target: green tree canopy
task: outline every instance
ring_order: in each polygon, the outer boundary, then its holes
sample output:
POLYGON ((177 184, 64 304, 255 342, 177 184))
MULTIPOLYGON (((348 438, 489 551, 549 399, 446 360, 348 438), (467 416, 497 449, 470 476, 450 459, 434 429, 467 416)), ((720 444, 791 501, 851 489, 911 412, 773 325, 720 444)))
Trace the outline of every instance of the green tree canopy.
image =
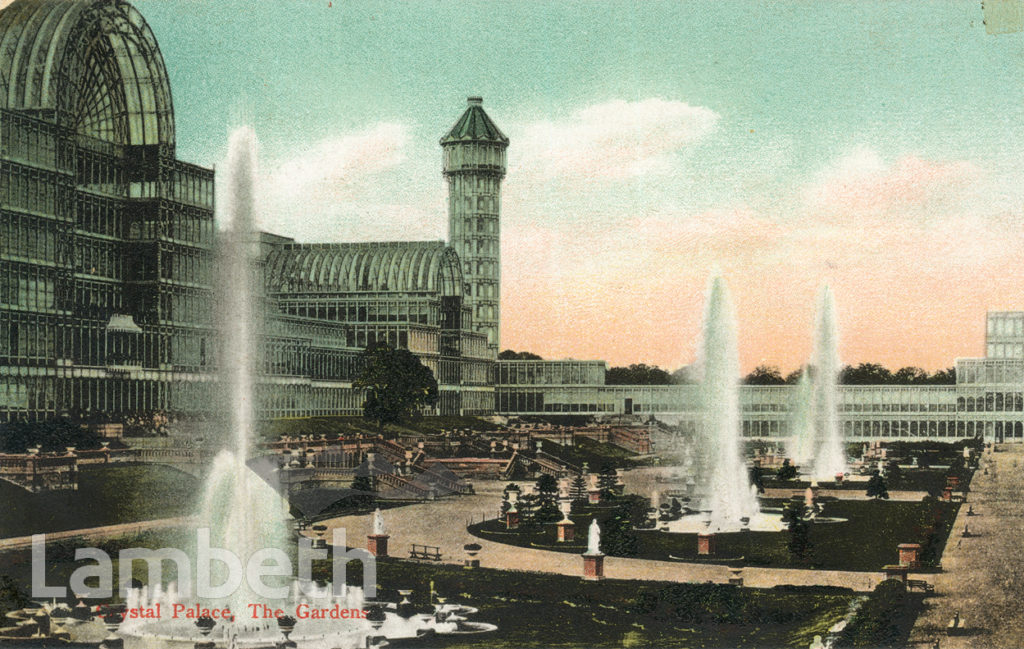
POLYGON ((517 352, 510 349, 502 350, 498 355, 498 360, 543 360, 541 356, 530 352, 517 352))
POLYGON ((782 385, 786 382, 778 368, 774 366, 763 365, 759 365, 743 379, 744 383, 750 385, 782 385))
POLYGON ((889 499, 889 495, 886 482, 879 472, 875 471, 868 481, 866 489, 866 495, 871 498, 876 499, 889 499))
POLYGON ((0 427, 0 452, 13 453, 25 453, 28 447, 40 446, 43 452, 62 451, 67 447, 73 446, 80 450, 99 448, 100 441, 96 433, 88 430, 66 419, 54 419, 40 422, 13 422, 0 427))
POLYGON ((955 367, 937 371, 931 374, 921 368, 912 366, 903 367, 893 372, 877 363, 862 363, 855 366, 845 366, 840 373, 840 383, 852 385, 902 385, 955 384, 956 380, 955 367))
POLYGON ((354 387, 364 389, 366 396, 363 406, 363 417, 377 421, 382 431, 384 424, 401 422, 421 407, 436 405, 438 398, 438 385, 433 373, 411 352, 405 349, 397 349, 385 344, 377 344, 366 349, 363 355, 364 367, 359 377, 353 383, 354 387))
POLYGON ((606 385, 668 385, 673 383, 671 375, 666 371, 656 366, 649 366, 645 364, 632 364, 627 367, 611 367, 606 374, 605 381, 606 385))

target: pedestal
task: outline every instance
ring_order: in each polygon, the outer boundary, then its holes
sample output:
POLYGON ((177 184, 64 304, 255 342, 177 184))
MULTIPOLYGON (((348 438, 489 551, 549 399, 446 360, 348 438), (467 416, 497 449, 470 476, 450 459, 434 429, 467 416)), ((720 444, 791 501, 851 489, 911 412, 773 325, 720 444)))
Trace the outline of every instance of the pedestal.
POLYGON ((706 533, 698 533, 697 537, 698 547, 698 555, 710 556, 716 554, 716 540, 714 534, 706 533))
POLYGON ((898 546, 899 554, 899 565, 914 569, 918 568, 920 564, 920 554, 922 546, 916 543, 905 543, 898 546))
POLYGON ((887 565, 883 567, 887 579, 897 579, 906 584, 908 577, 909 568, 907 566, 893 565, 887 565))
POLYGON ((557 523, 557 540, 561 543, 574 541, 575 535, 575 523, 567 519, 557 523))
POLYGON ((368 542, 367 549, 373 556, 380 558, 388 557, 388 545, 389 535, 383 534, 372 534, 367 536, 368 542))
POLYGON ((519 523, 519 515, 517 511, 507 511, 506 514, 506 529, 511 530, 518 529, 519 523))
POLYGON ((588 499, 590 504, 599 504, 601 501, 601 493, 600 489, 592 489, 588 491, 588 499))
POLYGON ((587 580, 600 580, 604 578, 604 571, 603 564, 605 556, 602 554, 583 554, 583 577, 587 580))
POLYGON ((948 502, 952 501, 952 490, 953 490, 951 486, 947 486, 943 488, 942 496, 942 500, 948 502))

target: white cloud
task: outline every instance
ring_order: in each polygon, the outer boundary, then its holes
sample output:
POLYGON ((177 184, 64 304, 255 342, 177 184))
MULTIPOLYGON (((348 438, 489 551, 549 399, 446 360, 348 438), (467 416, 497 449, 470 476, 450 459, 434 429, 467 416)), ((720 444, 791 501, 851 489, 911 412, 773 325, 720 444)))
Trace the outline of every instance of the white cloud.
POLYGON ((268 189, 273 195, 311 199, 330 198, 343 199, 350 196, 373 177, 404 162, 410 138, 408 130, 403 124, 381 123, 362 131, 328 138, 316 143, 301 153, 272 165, 264 174, 268 189))
POLYGON ((411 160, 412 140, 409 126, 395 123, 379 123, 357 131, 332 135, 290 155, 262 163, 258 183, 260 221, 262 229, 308 242, 439 239, 443 237, 445 219, 442 189, 435 176, 425 176, 417 163, 411 160))
POLYGON ((509 129, 515 145, 510 152, 513 160, 511 173, 527 173, 547 178, 560 177, 576 180, 621 180, 644 175, 669 173, 674 169, 673 158, 687 146, 699 140, 714 130, 720 116, 710 109, 680 102, 653 98, 635 102, 616 100, 583 108, 561 122, 542 121, 525 124, 509 129))
POLYGON ((939 161, 924 159, 914 155, 905 155, 888 163, 872 148, 860 147, 827 166, 805 190, 805 202, 811 209, 830 214, 883 217, 898 213, 906 215, 918 212, 936 204, 964 198, 981 174, 977 167, 967 161, 939 161))

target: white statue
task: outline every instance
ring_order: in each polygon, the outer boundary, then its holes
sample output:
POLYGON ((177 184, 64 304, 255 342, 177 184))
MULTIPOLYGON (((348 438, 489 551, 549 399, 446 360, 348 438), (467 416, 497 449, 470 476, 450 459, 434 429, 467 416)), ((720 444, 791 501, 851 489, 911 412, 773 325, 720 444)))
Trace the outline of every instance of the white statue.
POLYGON ((589 529, 587 554, 592 555, 596 555, 601 554, 600 547, 600 528, 596 519, 593 519, 589 529))
POLYGON ((373 535, 383 535, 386 533, 382 513, 379 507, 375 511, 373 515, 373 535))
POLYGON ((660 494, 658 490, 653 490, 651 497, 651 506, 657 510, 660 506, 660 494))

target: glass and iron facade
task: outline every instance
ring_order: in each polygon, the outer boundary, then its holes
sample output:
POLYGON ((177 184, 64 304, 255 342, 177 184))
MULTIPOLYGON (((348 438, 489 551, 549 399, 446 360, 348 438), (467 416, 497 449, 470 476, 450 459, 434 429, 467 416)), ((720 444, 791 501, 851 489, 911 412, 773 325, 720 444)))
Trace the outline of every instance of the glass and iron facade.
POLYGON ((392 242, 324 244, 302 244, 280 239, 267 253, 264 272, 268 297, 275 303, 278 317, 301 318, 328 325, 340 331, 349 345, 360 350, 379 342, 413 351, 434 374, 439 384, 438 412, 448 414, 484 415, 494 412, 494 391, 490 379, 493 363, 485 334, 473 332, 471 308, 464 303, 465 282, 457 252, 443 242, 392 242))
MULTIPOLYGON (((987 320, 986 357, 956 359, 956 385, 843 385, 838 388, 838 415, 845 437, 851 441, 931 439, 948 440, 980 436, 989 441, 1024 442, 1024 354, 1024 312, 991 312, 987 320)), ((690 385, 656 386, 604 385, 603 361, 516 361, 497 361, 497 412, 504 415, 621 414, 652 415, 693 427, 699 419, 697 387, 690 385)), ((743 435, 750 438, 785 438, 793 434, 793 424, 802 395, 798 386, 744 386, 740 390, 743 435)))
POLYGON ((141 15, 125 2, 16 1, 0 12, 0 252, 0 420, 45 418, 67 413, 105 413, 176 408, 206 392, 199 387, 208 380, 211 337, 211 249, 213 237, 213 172, 175 158, 174 117, 166 71, 157 43, 141 15))
MULTIPOLYGON (((116 420, 130 414, 157 412, 192 414, 212 411, 217 377, 214 278, 215 271, 214 171, 176 159, 174 113, 167 73, 156 39, 139 12, 123 0, 17 0, 0 10, 0 421, 38 420, 67 415, 116 420)), ((258 386, 261 417, 360 414, 363 395, 352 387, 364 346, 380 339, 414 351, 434 371, 441 386, 440 414, 489 414, 493 412, 492 351, 485 332, 472 331, 471 305, 463 303, 467 284, 457 252, 441 243, 302 245, 282 237, 263 235, 260 241, 269 317, 263 332, 263 370, 258 386)))

